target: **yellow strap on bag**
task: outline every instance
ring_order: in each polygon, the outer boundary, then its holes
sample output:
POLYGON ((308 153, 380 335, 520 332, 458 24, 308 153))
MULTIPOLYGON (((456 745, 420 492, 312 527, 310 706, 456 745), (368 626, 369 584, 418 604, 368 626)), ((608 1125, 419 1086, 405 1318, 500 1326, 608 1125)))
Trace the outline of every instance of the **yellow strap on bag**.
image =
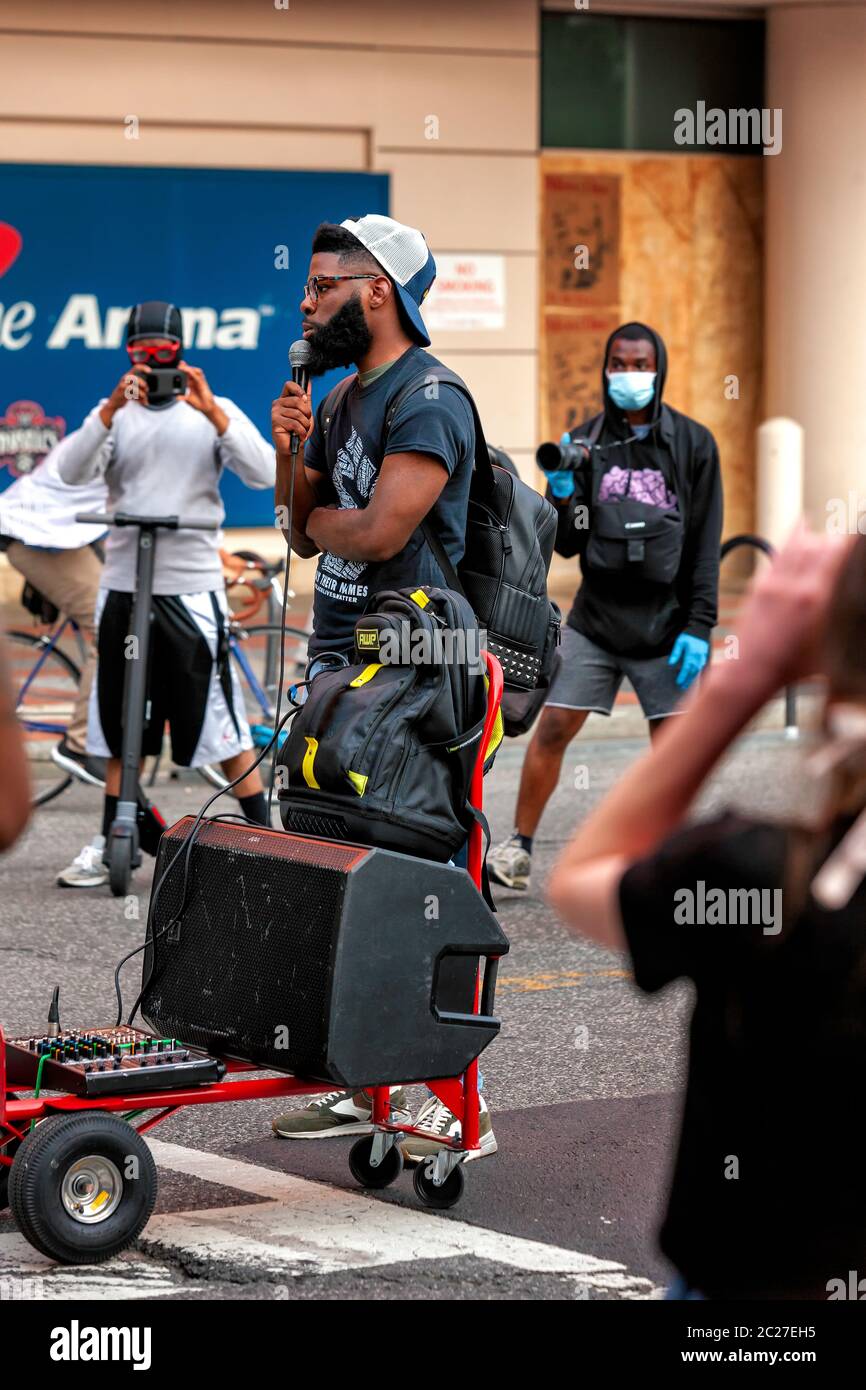
MULTIPOLYGON (((484 753, 485 770, 488 763, 498 749, 504 738, 504 727, 501 706, 497 711, 493 727, 484 753)), ((484 677, 485 689, 489 696, 489 677, 485 673, 484 677)))
POLYGON ((383 663, 371 663, 365 667, 363 671, 350 682, 350 687, 356 688, 361 687, 370 681, 381 667, 383 663))
POLYGON ((423 609, 428 605, 430 601, 428 596, 420 588, 410 594, 410 598, 415 601, 417 605, 423 609))
POLYGON ((307 747, 302 764, 302 774, 307 785, 313 789, 320 789, 314 774, 314 762, 318 746, 318 740, 310 736, 304 736, 307 747))
POLYGON ((349 770, 346 774, 359 796, 363 797, 368 781, 368 776, 349 770))

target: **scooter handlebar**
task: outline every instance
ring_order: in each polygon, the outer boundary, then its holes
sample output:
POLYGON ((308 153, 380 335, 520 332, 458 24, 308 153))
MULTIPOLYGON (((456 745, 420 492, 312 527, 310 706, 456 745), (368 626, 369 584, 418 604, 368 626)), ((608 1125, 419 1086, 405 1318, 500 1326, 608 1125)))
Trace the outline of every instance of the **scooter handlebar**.
POLYGON ((217 532, 220 528, 220 523, 200 521, 172 516, 152 516, 117 512, 113 515, 102 513, 77 513, 75 517, 76 522, 84 524, 95 524, 109 526, 135 526, 176 530, 183 529, 192 529, 217 532))

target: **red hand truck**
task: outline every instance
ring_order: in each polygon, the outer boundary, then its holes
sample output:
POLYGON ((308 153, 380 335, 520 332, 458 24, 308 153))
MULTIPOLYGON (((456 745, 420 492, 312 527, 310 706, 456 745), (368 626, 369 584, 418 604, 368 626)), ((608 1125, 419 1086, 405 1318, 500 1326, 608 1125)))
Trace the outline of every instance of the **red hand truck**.
MULTIPOLYGON (((285 1074, 200 1084, 194 1087, 90 1098, 77 1095, 17 1096, 7 1089, 6 1044, 0 1027, 0 1209, 8 1204, 23 1236, 40 1252, 62 1263, 93 1263, 110 1258, 132 1244, 147 1223, 156 1202, 157 1180, 154 1158, 142 1135, 185 1106, 323 1094, 333 1091, 333 1083, 311 1082, 285 1074), (134 1116, 156 1111, 135 1124, 134 1116)), ((373 1133, 356 1141, 350 1153, 350 1170, 363 1187, 383 1188, 399 1178, 404 1164, 400 1144, 408 1134, 435 1141, 439 1151, 416 1166, 413 1179, 416 1194, 427 1207, 448 1208, 460 1200, 464 1187, 463 1162, 480 1148, 477 1058, 460 1077, 429 1079, 426 1084, 460 1122, 460 1137, 453 1140, 389 1120, 389 1086, 371 1087, 373 1133)), ((499 660, 484 652, 489 682, 487 714, 469 795, 473 808, 482 809, 484 763, 502 697, 503 679, 499 660)), ((469 835, 468 872, 481 891, 484 832, 476 819, 469 835)), ((227 1074, 262 1070, 257 1065, 226 1059, 227 1074)), ((481 1008, 479 975, 475 996, 475 1013, 481 1008)), ((495 974, 495 960, 487 970, 488 988, 495 974)))

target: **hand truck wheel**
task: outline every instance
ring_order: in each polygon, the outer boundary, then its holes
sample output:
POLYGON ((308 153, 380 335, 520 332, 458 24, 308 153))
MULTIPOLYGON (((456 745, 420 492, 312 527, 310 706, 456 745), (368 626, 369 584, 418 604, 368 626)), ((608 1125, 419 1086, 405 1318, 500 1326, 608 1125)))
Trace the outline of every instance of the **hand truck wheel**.
MULTIPOLYGON (((10 1210, 15 1217, 16 1223, 21 1233, 30 1244, 35 1244, 35 1239, 25 1218, 19 1208, 16 1215, 16 1185, 18 1177, 24 1169, 13 1161, 12 1167, 8 1171, 8 1201, 10 1210)), ((46 1115, 33 1126, 25 1137, 16 1147, 16 1156, 28 1141, 36 1129, 55 1124, 63 1117, 55 1113, 46 1115)))
POLYGON ((360 1139, 352 1146, 349 1156, 349 1166, 352 1174, 361 1186, 370 1189, 382 1189, 394 1182, 402 1173, 404 1165, 403 1156, 398 1144, 394 1144, 387 1152, 378 1166, 373 1166, 371 1160, 373 1143, 375 1136, 371 1135, 360 1139))
POLYGON ((35 1248, 50 1258, 68 1264, 95 1263, 110 1258, 129 1246, 141 1232, 154 1209, 157 1189, 156 1167, 148 1145, 133 1127, 113 1114, 90 1113, 57 1116, 50 1124, 41 1124, 25 1139, 14 1159, 9 1195, 12 1212, 23 1234, 35 1248))
POLYGON ((418 1164, 413 1175, 413 1186, 418 1197, 425 1205, 435 1209, 447 1209, 459 1203, 465 1188, 465 1179, 462 1164, 455 1166, 443 1183, 437 1186, 432 1179, 435 1166, 435 1156, 418 1164))
POLYGON ((111 892, 115 897, 125 896, 129 889, 132 873, 133 845, 132 836, 112 835, 109 840, 108 851, 109 884, 111 892))
MULTIPOLYGON (((0 1165, 0 1211, 5 1210, 9 1204, 8 1188, 11 1169, 6 1165, 0 1165)), ((20 1141, 13 1138, 4 1144, 2 1150, 5 1156, 12 1158, 20 1145, 20 1141)), ((6 1091, 6 1101, 16 1100, 20 1098, 14 1093, 6 1091)))

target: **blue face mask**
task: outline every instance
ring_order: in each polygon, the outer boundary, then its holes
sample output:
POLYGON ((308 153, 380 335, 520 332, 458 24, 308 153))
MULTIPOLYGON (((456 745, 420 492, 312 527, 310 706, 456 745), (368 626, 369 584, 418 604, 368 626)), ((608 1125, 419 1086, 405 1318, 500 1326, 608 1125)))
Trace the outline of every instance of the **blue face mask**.
POLYGON ((623 411, 640 411, 650 404, 655 394, 656 373, 647 371, 611 372, 607 374, 609 394, 615 405, 623 411))

